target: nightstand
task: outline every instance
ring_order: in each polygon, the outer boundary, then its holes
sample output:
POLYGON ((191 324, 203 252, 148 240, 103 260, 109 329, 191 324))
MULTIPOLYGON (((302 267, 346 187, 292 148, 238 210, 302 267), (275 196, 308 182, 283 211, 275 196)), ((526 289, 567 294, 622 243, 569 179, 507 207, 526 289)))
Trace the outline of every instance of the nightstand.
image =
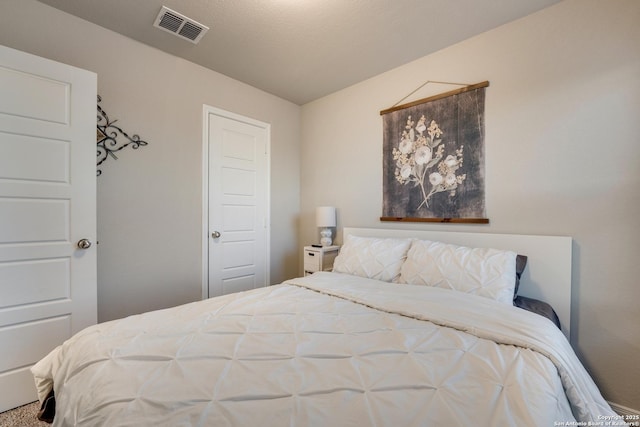
POLYGON ((338 254, 340 246, 334 245, 332 246, 319 247, 307 246, 304 247, 304 276, 308 275, 318 271, 332 271, 334 260, 338 254))

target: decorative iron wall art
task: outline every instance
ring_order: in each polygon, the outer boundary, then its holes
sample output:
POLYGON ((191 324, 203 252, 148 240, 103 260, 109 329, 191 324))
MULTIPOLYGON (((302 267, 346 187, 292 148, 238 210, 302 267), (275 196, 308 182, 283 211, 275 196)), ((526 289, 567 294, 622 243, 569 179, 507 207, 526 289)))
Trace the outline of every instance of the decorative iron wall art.
MULTIPOLYGON (((106 112, 100 107, 101 98, 98 94, 97 101, 97 166, 99 166, 109 157, 117 159, 115 153, 129 146, 134 149, 138 149, 139 147, 148 145, 148 143, 140 138, 137 134, 130 136, 119 127, 114 124, 117 120, 111 121, 106 112)), ((97 172, 97 176, 101 175, 102 171, 98 167, 97 172)))
POLYGON ((484 112, 485 90, 490 82, 484 82, 381 111, 383 118, 383 213, 380 221, 489 223, 485 211, 484 176, 484 112))

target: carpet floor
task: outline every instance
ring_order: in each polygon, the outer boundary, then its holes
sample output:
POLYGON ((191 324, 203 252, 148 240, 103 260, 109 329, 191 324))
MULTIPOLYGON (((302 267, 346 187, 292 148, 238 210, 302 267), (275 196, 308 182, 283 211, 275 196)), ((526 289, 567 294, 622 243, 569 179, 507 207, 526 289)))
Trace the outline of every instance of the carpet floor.
POLYGON ((38 420, 36 416, 39 409, 39 402, 35 402, 4 412, 0 413, 0 427, 39 427, 50 426, 50 424, 38 420))

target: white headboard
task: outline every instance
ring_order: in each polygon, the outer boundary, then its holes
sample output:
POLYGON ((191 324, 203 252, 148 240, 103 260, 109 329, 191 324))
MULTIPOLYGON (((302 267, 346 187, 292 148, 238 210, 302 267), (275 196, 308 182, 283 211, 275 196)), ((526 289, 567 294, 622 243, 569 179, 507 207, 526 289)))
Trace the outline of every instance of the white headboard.
POLYGON ((559 236, 471 233, 437 231, 361 228, 344 227, 343 232, 344 239, 348 235, 354 235, 364 237, 387 237, 416 238, 436 241, 470 247, 483 247, 514 251, 528 257, 527 266, 521 278, 518 294, 524 296, 541 300, 550 304, 556 312, 560 320, 562 330, 567 338, 570 339, 571 303, 571 283, 572 241, 571 237, 559 236))

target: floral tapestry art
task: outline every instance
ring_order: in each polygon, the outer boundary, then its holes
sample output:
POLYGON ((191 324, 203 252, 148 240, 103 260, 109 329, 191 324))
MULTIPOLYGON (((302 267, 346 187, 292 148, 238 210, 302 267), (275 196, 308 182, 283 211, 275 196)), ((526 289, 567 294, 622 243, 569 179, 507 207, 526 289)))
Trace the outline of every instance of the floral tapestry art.
POLYGON ((383 142, 383 220, 394 221, 486 222, 484 198, 484 89, 486 83, 440 95, 382 112, 384 133, 383 142))

